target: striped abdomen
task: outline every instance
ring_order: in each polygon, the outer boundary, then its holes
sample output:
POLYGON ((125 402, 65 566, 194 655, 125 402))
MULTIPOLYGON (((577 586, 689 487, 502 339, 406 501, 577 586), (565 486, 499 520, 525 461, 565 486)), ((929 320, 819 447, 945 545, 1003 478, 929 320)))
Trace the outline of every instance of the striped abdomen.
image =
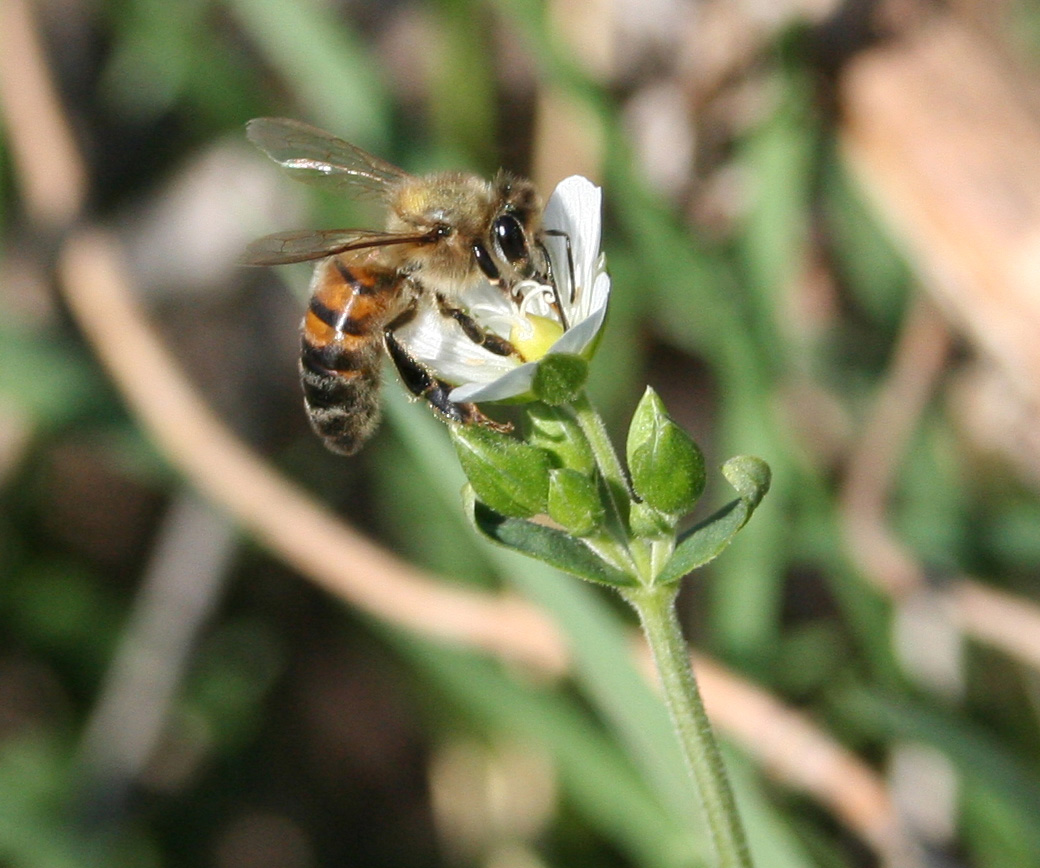
POLYGON ((379 372, 384 328, 397 308, 401 281, 395 270, 379 267, 346 265, 337 257, 330 257, 317 265, 314 273, 310 303, 302 325, 300 371, 305 403, 312 427, 330 449, 347 455, 355 453, 375 430, 379 420, 379 372))

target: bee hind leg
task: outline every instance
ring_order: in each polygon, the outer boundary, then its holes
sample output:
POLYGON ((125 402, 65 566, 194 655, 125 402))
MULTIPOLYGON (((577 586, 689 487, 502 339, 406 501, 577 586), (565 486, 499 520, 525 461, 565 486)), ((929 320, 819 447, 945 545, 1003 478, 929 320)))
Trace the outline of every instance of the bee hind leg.
POLYGON ((414 395, 427 401, 446 421, 464 424, 477 424, 504 433, 511 431, 513 426, 508 423, 500 423, 484 415, 475 404, 451 402, 448 397, 453 386, 438 379, 403 347, 389 329, 384 334, 385 344, 389 355, 407 389, 414 395))

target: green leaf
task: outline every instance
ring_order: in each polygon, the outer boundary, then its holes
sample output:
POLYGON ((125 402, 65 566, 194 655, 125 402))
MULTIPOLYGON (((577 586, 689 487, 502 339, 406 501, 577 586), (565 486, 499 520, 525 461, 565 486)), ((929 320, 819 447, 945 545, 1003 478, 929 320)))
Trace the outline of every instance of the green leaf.
POLYGON ((657 578, 657 582, 666 584, 678 581, 689 572, 702 566, 720 554, 745 525, 768 490, 770 482, 770 472, 768 464, 760 459, 749 456, 738 456, 726 462, 722 469, 723 474, 741 496, 683 534, 671 558, 657 578))
POLYGON ((559 406, 573 401, 582 390, 588 378, 588 362, 579 355, 555 353, 544 356, 539 362, 532 383, 532 391, 538 399, 551 406, 559 406))
POLYGON ((471 510, 471 518, 477 530, 492 541, 584 579, 612 586, 636 586, 637 580, 605 562, 580 540, 560 530, 498 513, 480 501, 474 501, 471 510))
POLYGON ((546 451, 521 442, 512 437, 479 425, 452 425, 450 431, 462 467, 479 499, 501 514, 519 518, 525 518, 545 511, 547 507, 549 483, 550 456, 546 451))
POLYGON ((604 518, 605 510, 600 498, 598 487, 590 477, 570 468, 551 469, 548 499, 548 512, 550 517, 570 533, 578 537, 587 536, 601 526, 604 518))
POLYGON ((556 459, 556 466, 571 468, 590 476, 596 467, 595 459, 587 440, 573 415, 563 410, 540 403, 532 403, 527 406, 528 428, 526 442, 546 450, 556 459))
POLYGON ((663 403, 654 390, 648 387, 633 416, 627 443, 627 457, 633 486, 638 496, 656 510, 671 515, 682 515, 691 509, 702 492, 705 484, 705 469, 703 455, 690 437, 667 416, 663 403))

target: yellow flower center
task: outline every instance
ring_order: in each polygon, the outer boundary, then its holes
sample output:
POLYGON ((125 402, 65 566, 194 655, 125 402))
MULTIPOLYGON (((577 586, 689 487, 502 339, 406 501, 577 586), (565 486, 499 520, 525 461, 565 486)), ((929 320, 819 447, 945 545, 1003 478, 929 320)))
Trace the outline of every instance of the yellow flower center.
POLYGON ((556 320, 536 315, 527 315, 522 321, 513 325, 510 335, 510 341, 525 361, 535 361, 542 358, 556 341, 563 335, 564 331, 562 327, 556 320))

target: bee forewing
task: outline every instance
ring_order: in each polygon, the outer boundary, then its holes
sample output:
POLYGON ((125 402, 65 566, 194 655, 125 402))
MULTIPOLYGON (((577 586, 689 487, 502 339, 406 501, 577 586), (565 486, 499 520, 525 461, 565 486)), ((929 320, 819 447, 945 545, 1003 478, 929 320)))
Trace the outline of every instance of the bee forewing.
POLYGON ((429 243, 434 239, 428 235, 344 229, 346 230, 302 230, 282 232, 265 236, 249 244, 239 261, 245 265, 265 266, 295 263, 319 259, 346 251, 383 247, 400 244, 420 244, 429 243))
POLYGON ((277 233, 263 237, 249 244, 241 258, 242 264, 261 266, 292 263, 318 259, 331 255, 344 249, 366 233, 350 230, 300 230, 277 233))
POLYGON ((409 176, 402 170, 333 135, 301 122, 283 118, 258 118, 247 122, 247 137, 257 146, 298 180, 328 189, 384 193, 387 187, 409 176))

